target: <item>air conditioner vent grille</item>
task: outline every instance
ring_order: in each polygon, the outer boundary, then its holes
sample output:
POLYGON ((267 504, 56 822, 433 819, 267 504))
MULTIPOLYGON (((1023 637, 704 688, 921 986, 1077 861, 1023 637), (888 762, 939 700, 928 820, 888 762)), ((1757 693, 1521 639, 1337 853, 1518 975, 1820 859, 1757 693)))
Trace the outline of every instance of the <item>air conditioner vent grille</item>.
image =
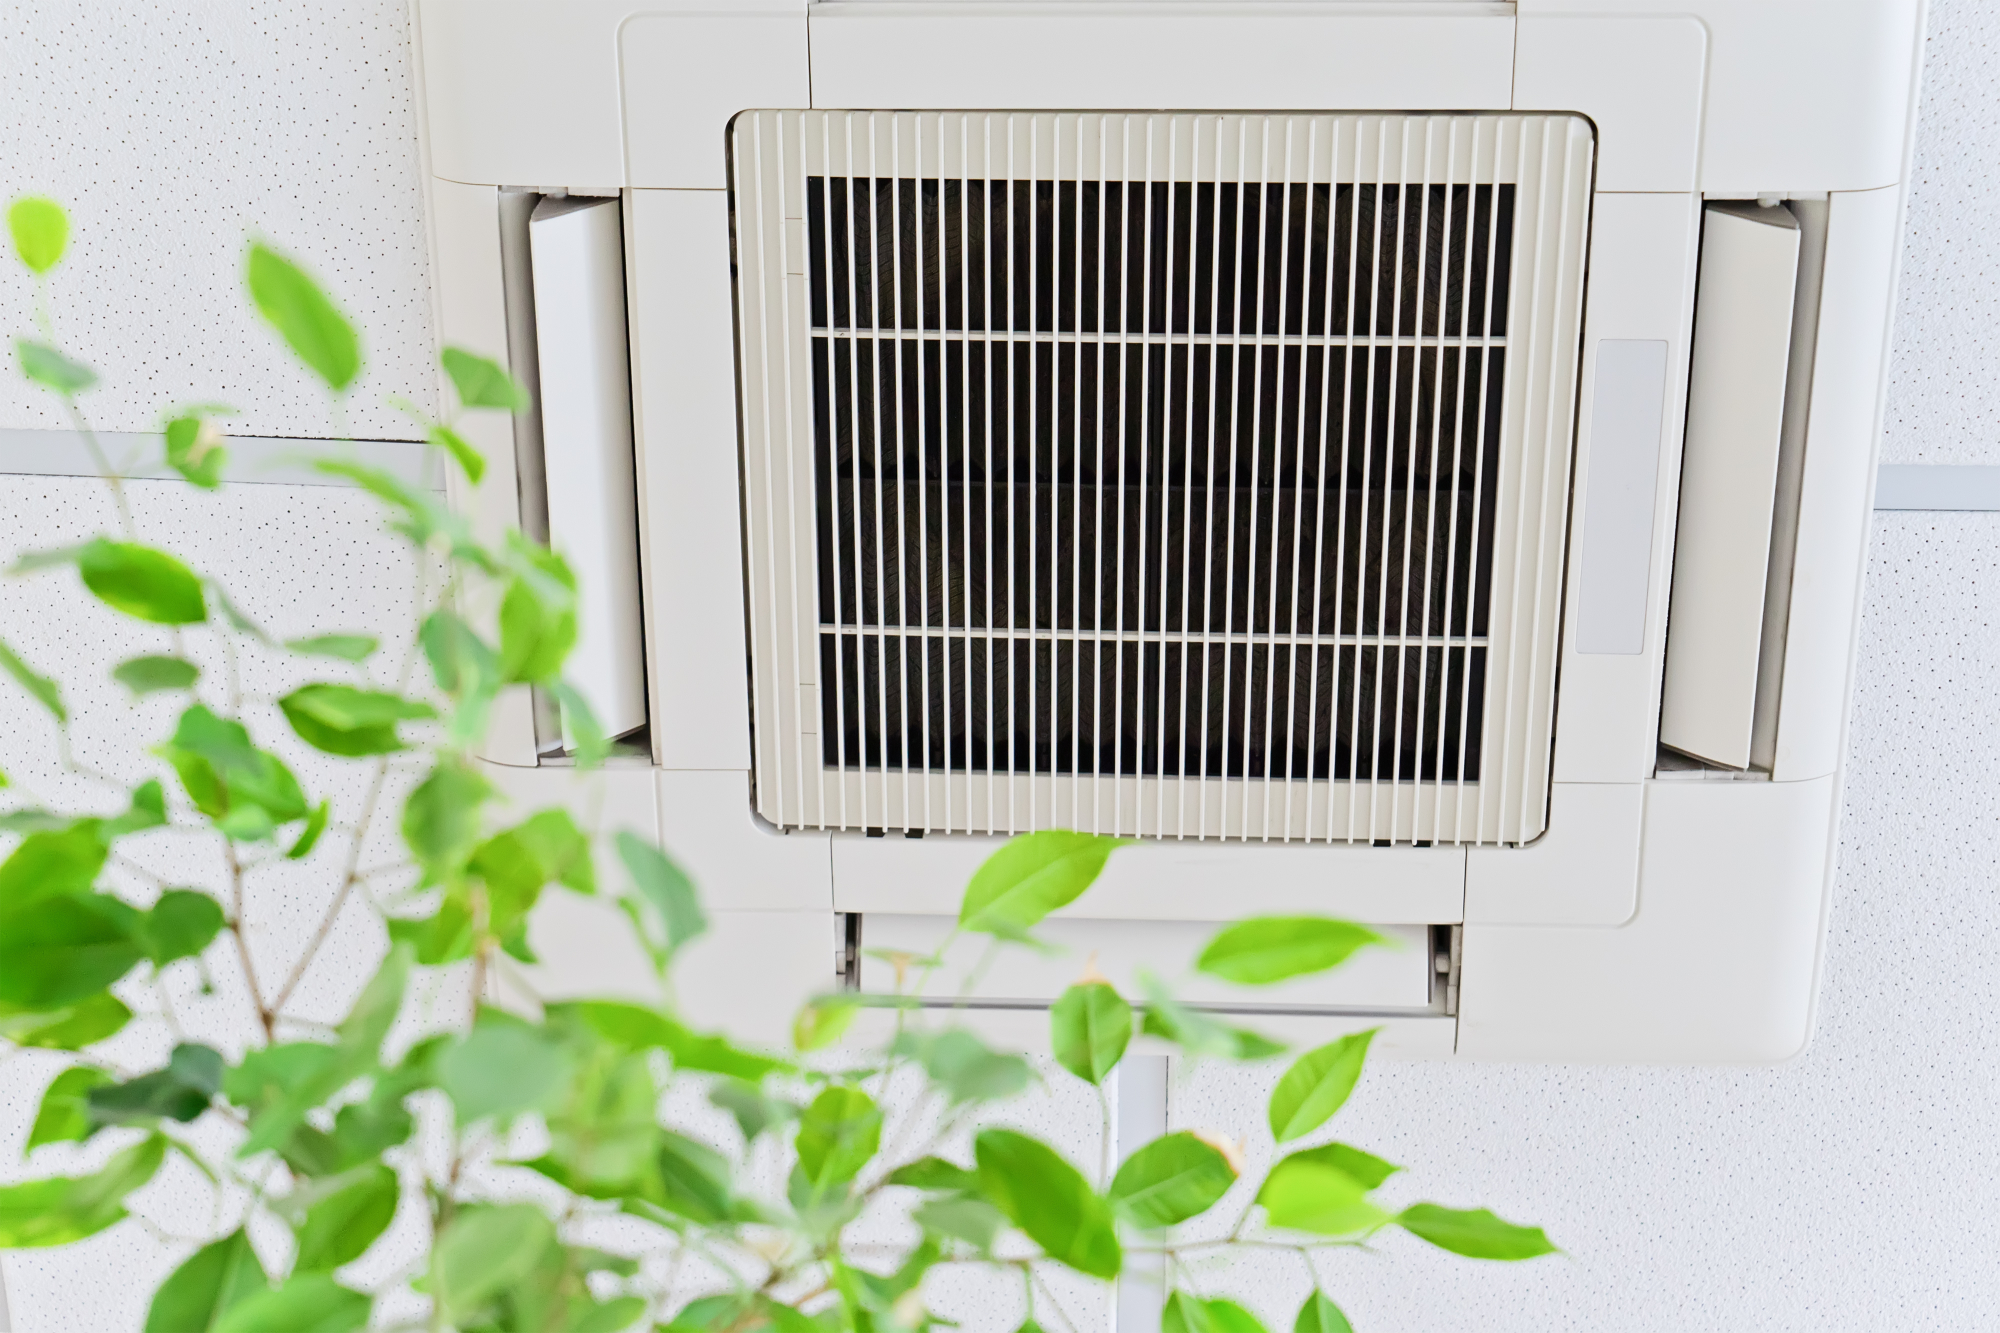
POLYGON ((733 135, 760 810, 779 824, 1002 832, 1054 824, 1161 835, 1416 841, 1517 841, 1538 832, 1543 815, 1589 138, 1574 118, 757 112, 738 118, 733 135))

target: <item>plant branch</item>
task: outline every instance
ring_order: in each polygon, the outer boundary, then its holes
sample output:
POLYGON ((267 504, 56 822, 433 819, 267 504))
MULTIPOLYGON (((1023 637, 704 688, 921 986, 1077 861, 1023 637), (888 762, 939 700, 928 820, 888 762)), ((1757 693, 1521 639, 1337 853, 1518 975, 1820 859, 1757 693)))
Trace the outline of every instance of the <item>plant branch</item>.
POLYGON ((225 836, 224 845, 230 872, 230 912, 229 929, 235 944, 248 989, 267 1043, 274 1039, 275 1008, 264 1001, 245 934, 244 915, 243 875, 235 844, 225 836))
POLYGON ((112 494, 123 534, 128 541, 136 541, 136 531, 122 482, 110 464, 93 430, 75 403, 73 395, 66 392, 63 396, 64 405, 76 431, 83 440, 96 468, 112 494))
POLYGON ((349 894, 362 878, 357 872, 363 845, 385 782, 386 762, 378 758, 363 803, 361 816, 352 835, 349 852, 339 887, 332 901, 309 940, 307 947, 273 999, 272 1008, 274 1013, 285 1007, 327 939, 349 894))

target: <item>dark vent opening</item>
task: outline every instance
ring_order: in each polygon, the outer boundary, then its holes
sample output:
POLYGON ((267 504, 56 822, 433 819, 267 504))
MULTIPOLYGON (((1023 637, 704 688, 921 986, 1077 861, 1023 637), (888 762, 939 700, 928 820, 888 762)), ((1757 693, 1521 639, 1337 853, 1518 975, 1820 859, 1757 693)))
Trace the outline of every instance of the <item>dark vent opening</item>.
POLYGON ((819 575, 821 741, 824 763, 838 768, 1260 778, 1469 780, 1478 777, 1501 410, 1513 187, 1017 182, 812 177, 806 193, 819 575))

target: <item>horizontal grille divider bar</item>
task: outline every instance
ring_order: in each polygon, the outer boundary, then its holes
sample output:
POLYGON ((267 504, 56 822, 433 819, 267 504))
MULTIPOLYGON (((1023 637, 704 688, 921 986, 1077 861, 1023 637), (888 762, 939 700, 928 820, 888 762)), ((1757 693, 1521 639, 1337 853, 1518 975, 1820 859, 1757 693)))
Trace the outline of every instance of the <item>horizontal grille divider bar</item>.
POLYGON ((1309 632, 1171 631, 1042 629, 935 626, 893 622, 882 624, 820 623, 821 632, 863 636, 971 638, 981 640, 1159 643, 1181 644, 1193 646, 1242 644, 1300 646, 1363 646, 1415 648, 1488 646, 1488 636, 1429 635, 1314 634, 1309 632))
POLYGON ((1417 335, 1125 333, 1121 332, 933 329, 841 325, 832 327, 814 325, 808 330, 812 336, 842 339, 1017 343, 1058 343, 1154 345, 1257 346, 1506 348, 1505 335, 1417 335))

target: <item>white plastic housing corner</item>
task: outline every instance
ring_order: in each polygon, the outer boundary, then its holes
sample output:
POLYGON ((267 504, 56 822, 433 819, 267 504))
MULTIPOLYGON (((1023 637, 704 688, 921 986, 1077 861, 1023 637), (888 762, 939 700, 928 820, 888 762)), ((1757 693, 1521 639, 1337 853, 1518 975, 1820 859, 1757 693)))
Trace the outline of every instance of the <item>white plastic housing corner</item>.
POLYGON ((616 36, 619 25, 637 5, 631 0, 418 0, 414 6, 422 56, 432 172, 447 179, 469 183, 526 186, 616 186, 624 184, 616 36))
POLYGON ((837 989, 836 936, 830 912, 709 911, 707 930, 684 949, 672 968, 675 999, 688 1021, 700 1030, 723 1029, 738 1041, 769 1048, 789 1047, 793 1020, 807 999, 837 989))
POLYGON ((659 772, 657 778, 659 831, 663 847, 691 874, 706 906, 718 910, 833 912, 834 908, 827 833, 781 833, 757 818, 753 812, 747 771, 659 772))
POLYGON ((813 107, 1090 109, 1167 108, 1344 111, 1412 108, 1488 110, 1510 106, 1515 22, 1501 13, 1453 16, 1337 13, 1320 5, 1291 11, 1272 6, 935 5, 855 2, 811 7, 813 107))
POLYGON ((1637 907, 1644 787, 1641 783, 1615 784, 1554 783, 1552 787, 1548 831, 1534 843, 1523 848, 1477 847, 1468 850, 1465 919, 1467 923, 1513 924, 1619 925, 1630 919, 1637 907))
MULTIPOLYGON (((460 346, 508 365, 497 189, 434 178, 429 183, 432 266, 440 346, 460 346)), ((496 544, 502 532, 519 526, 520 510, 511 421, 503 412, 468 412, 455 427, 486 458, 486 472, 475 488, 454 465, 446 470, 453 509, 466 516, 481 543, 496 544)), ((495 763, 532 767, 537 761, 531 696, 524 685, 504 690, 492 709, 480 756, 495 763)))
MULTIPOLYGON (((1459 922, 1463 917, 1465 850, 1457 848, 1219 844, 1214 842, 1161 840, 1138 843, 1115 852, 1098 882, 1060 915, 1121 920, 1221 921, 1254 914, 1326 914, 1374 923, 1438 924, 1459 922)), ((915 839, 831 834, 835 908, 846 911, 955 916, 970 876, 1005 839, 967 836, 915 839)))
POLYGON ((1517 110, 1580 111, 1591 117, 1597 129, 1597 190, 1601 192, 1657 191, 1686 192, 1695 189, 1708 35, 1701 21, 1688 16, 1662 17, 1562 14, 1524 15, 1518 19, 1512 107, 1517 110))
POLYGON ((1802 1050, 1810 1034, 1835 812, 1833 779, 1804 782, 1674 781, 1647 783, 1638 909, 1628 924, 1615 928, 1468 924, 1464 930, 1458 1052, 1478 1058, 1643 1063, 1767 1063, 1785 1060, 1802 1050))
MULTIPOLYGON (((1897 182, 1903 170, 1905 136, 1918 61, 1924 0, 1688 0, 1669 6, 1652 0, 1518 0, 1517 11, 1524 49, 1534 60, 1535 24, 1589 13, 1589 21, 1628 21, 1670 10, 1699 21, 1708 32, 1706 104, 1702 122, 1699 188, 1711 196, 1734 197, 1868 189, 1897 182)), ((1640 49, 1600 74, 1648 86, 1651 52, 1640 49)), ((1597 107, 1581 104, 1562 108, 1597 116, 1597 107)), ((1535 77, 1534 64, 1524 63, 1523 74, 1535 77)))
POLYGON ((728 121, 739 111, 753 107, 805 107, 810 99, 805 6, 801 3, 735 10, 647 14, 627 20, 619 34, 627 146, 627 183, 636 188, 726 188, 724 139, 728 121))

